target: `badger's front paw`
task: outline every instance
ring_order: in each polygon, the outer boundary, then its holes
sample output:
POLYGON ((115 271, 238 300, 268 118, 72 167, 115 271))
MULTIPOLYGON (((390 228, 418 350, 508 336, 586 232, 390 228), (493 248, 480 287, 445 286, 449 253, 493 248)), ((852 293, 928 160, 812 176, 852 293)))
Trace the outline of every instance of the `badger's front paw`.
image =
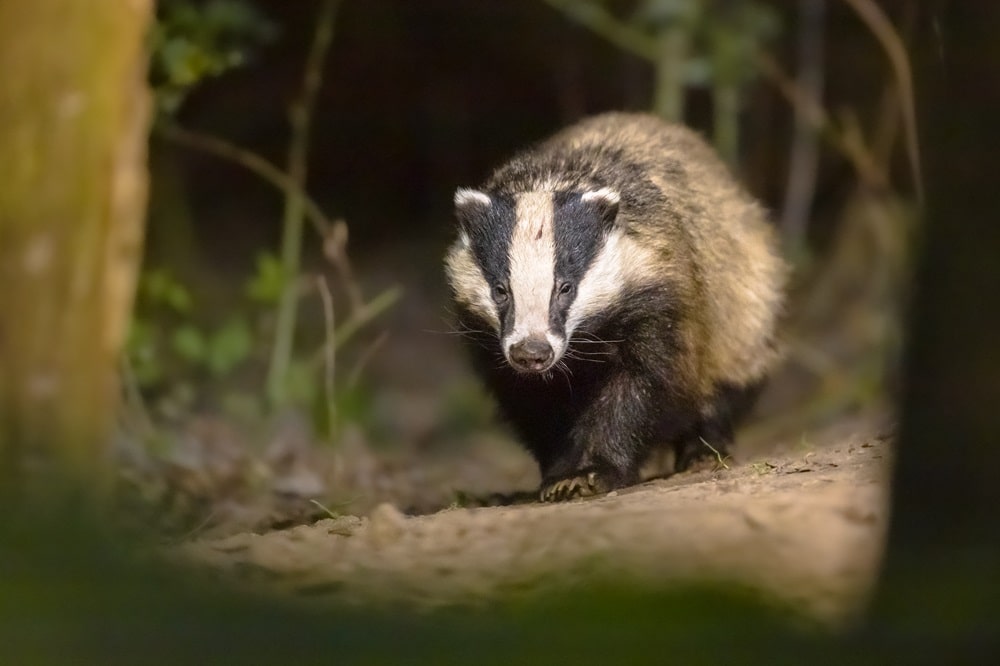
POLYGON ((572 476, 543 484, 540 491, 540 500, 544 502, 551 502, 564 501, 601 494, 608 492, 617 486, 606 476, 595 470, 582 470, 572 476))

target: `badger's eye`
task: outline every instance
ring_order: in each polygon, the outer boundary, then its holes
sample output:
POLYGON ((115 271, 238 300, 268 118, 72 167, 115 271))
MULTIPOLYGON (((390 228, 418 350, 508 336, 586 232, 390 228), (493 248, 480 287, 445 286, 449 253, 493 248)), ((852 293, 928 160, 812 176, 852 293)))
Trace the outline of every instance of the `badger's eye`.
POLYGON ((564 296, 568 295, 572 292, 573 288, 573 284, 569 282, 563 282, 559 284, 558 293, 560 296, 564 296))
POLYGON ((494 300, 498 305, 502 305, 506 303, 509 297, 508 291, 505 285, 501 284, 495 284, 492 289, 492 296, 494 300))

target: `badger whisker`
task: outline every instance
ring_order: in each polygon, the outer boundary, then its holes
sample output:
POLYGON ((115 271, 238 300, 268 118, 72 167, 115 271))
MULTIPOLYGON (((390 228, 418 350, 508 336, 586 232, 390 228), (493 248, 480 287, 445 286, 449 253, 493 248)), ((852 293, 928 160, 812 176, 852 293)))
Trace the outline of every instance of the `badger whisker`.
POLYGON ((604 359, 588 358, 583 356, 579 356, 572 352, 567 351, 564 355, 564 358, 570 359, 583 362, 599 363, 603 363, 608 362, 604 359))
POLYGON ((566 353, 571 353, 580 355, 595 356, 613 356, 617 353, 609 351, 585 350, 573 347, 569 347, 566 353))
POLYGON ((571 339, 571 343, 590 344, 614 344, 627 342, 625 339, 615 339, 605 340, 592 335, 590 338, 578 337, 584 335, 591 335, 585 333, 577 332, 571 339))

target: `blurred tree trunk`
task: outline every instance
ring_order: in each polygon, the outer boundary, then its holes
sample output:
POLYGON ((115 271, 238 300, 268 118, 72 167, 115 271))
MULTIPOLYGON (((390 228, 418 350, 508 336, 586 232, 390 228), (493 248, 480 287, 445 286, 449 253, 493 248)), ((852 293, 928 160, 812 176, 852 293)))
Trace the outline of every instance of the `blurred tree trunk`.
POLYGON ((922 86, 917 108, 922 109, 926 160, 927 203, 906 354, 907 367, 902 396, 902 416, 893 489, 891 527, 885 570, 870 622, 870 636, 901 650, 885 654, 906 655, 905 648, 937 646, 938 659, 923 648, 920 656, 928 662, 999 663, 998 605, 1000 594, 997 572, 1000 567, 1000 354, 1000 233, 996 213, 996 171, 990 167, 1000 133, 996 119, 1000 90, 987 81, 995 81, 1000 51, 994 28, 1000 20, 1000 3, 938 3, 913 51, 922 86))
POLYGON ((0 164, 4 170, 0 185, 0 391, 0 500, 6 512, 10 501, 44 498, 58 503, 100 497, 109 477, 111 429, 118 395, 116 367, 128 324, 142 240, 142 224, 147 191, 146 152, 150 110, 145 39, 153 14, 152 0, 33 0, 0 2, 0 164))

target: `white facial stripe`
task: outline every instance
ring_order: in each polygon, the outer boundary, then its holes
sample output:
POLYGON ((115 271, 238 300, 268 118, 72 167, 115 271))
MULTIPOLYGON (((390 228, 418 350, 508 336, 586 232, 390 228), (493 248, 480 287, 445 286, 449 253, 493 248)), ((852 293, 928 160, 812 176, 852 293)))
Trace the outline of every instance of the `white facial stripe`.
POLYGON ((505 349, 531 335, 548 335, 550 301, 554 283, 555 252, 553 223, 554 211, 552 192, 532 192, 516 195, 516 221, 512 236, 509 253, 510 267, 510 287, 514 305, 514 328, 505 341, 505 349))
POLYGON ((446 271, 450 282, 455 292, 455 299, 463 304, 471 311, 480 315, 499 333, 500 323, 496 307, 491 295, 491 289, 482 271, 473 258, 466 238, 466 242, 459 242, 452 246, 446 258, 446 271))
POLYGON ((578 285, 576 298, 569 308, 566 323, 566 335, 568 339, 583 320, 600 312, 615 302, 624 288, 630 284, 646 282, 653 277, 657 260, 655 253, 651 250, 625 235, 621 230, 616 230, 609 234, 605 243, 578 285))

